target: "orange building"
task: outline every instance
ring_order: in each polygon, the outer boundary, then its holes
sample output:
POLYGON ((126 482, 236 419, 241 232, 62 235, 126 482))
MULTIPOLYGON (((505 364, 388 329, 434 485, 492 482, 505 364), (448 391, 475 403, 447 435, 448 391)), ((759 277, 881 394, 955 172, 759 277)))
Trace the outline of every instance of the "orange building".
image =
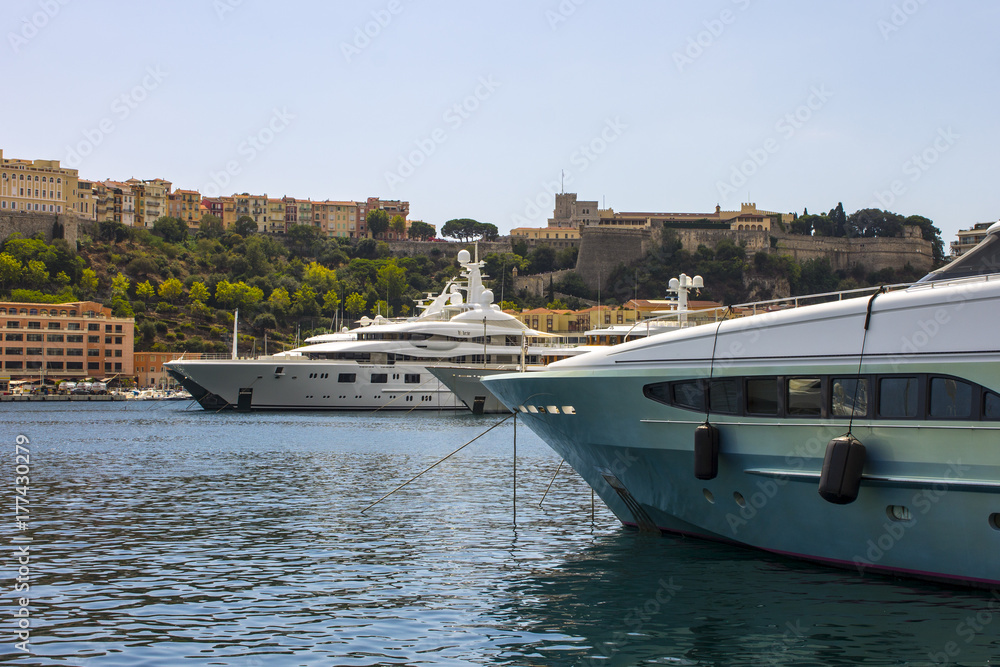
POLYGON ((153 351, 151 352, 134 352, 135 376, 137 380, 137 386, 141 388, 150 388, 165 389, 178 385, 168 374, 163 364, 169 361, 182 358, 187 359, 199 359, 202 355, 198 353, 187 353, 153 351))
POLYGON ((111 309, 95 302, 85 301, 57 304, 0 302, 0 323, 4 338, 1 358, 3 379, 79 380, 90 377, 94 378, 133 377, 134 319, 113 317, 111 309))

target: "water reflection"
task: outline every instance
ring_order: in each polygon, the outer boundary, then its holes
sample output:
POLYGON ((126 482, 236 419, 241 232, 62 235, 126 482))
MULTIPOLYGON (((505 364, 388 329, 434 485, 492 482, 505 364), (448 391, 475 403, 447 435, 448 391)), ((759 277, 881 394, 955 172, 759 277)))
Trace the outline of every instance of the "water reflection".
MULTIPOLYGON (((506 424, 363 515, 360 509, 495 423, 496 419, 434 415, 311 414, 217 415, 173 409, 117 411, 85 404, 68 409, 31 404, 0 412, 6 433, 26 433, 32 439, 33 657, 16 655, 11 644, 0 645, 0 663, 58 665, 336 665, 931 664, 982 664, 1000 651, 991 631, 993 616, 990 595, 872 578, 699 541, 624 532, 599 502, 592 525, 589 490, 565 467, 540 509, 538 504, 558 459, 525 429, 518 429, 518 528, 511 526, 511 427, 506 424)), ((0 456, 0 479, 11 480, 13 457, 0 456)), ((0 528, 8 539, 14 528, 4 523, 0 528)), ((10 559, 0 563, 9 581, 10 559)))

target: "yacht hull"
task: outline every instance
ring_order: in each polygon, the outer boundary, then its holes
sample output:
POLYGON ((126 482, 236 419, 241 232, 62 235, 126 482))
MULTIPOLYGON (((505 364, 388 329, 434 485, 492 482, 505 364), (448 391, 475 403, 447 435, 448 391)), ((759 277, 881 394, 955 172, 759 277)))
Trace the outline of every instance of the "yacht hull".
POLYGON ((213 411, 225 409, 254 410, 457 410, 466 408, 451 391, 430 374, 424 365, 374 364, 312 360, 263 359, 259 360, 176 360, 167 365, 169 374, 180 383, 204 409, 213 411))
POLYGON ((483 383, 578 472, 624 524, 718 540, 853 569, 860 574, 886 573, 979 587, 1000 586, 1000 415, 994 410, 1000 389, 1000 350, 993 339, 1000 322, 1000 280, 953 292, 946 287, 880 296, 872 303, 867 299, 803 308, 759 320, 753 317, 662 337, 655 342, 618 345, 606 353, 557 364, 542 372, 486 377, 483 383), (685 408, 655 390, 695 379, 732 379, 742 402, 750 392, 748 378, 772 379, 777 387, 800 378, 820 378, 824 408, 811 417, 790 412, 792 397, 779 395, 774 416, 755 416, 746 404, 728 414, 685 408), (842 504, 827 501, 818 493, 828 442, 849 432, 865 446, 866 456, 856 499, 842 504), (829 408, 834 378, 865 378, 872 390, 865 414, 851 418, 829 408), (695 475, 695 429, 708 421, 719 430, 717 474, 709 480, 695 475), (911 381, 920 391, 905 399, 925 417, 889 417, 888 388, 911 381), (962 418, 932 413, 965 383, 972 388, 972 415, 962 418), (940 402, 931 392, 945 386, 940 402))

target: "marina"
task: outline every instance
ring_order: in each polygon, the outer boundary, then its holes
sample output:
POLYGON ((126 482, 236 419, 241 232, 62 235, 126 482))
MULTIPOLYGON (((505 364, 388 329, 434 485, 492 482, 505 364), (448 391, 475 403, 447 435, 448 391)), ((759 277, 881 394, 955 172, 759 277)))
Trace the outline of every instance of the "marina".
MULTIPOLYGON (((174 401, 142 403, 8 404, 0 415, 5 433, 27 435, 31 452, 31 656, 23 656, 9 642, 0 649, 0 663, 16 665, 224 665, 238 667, 313 665, 780 665, 987 664, 1000 650, 992 625, 998 603, 992 595, 817 566, 738 547, 626 530, 598 499, 591 519, 591 493, 565 466, 538 507, 560 459, 520 423, 517 427, 518 525, 512 518, 513 424, 509 421, 364 514, 372 501, 499 421, 466 413, 207 413, 174 401)), ((14 480, 13 444, 0 461, 0 476, 14 480)), ((10 522, 3 524, 7 544, 14 532, 10 522)), ((8 556, 2 567, 17 569, 8 556)))

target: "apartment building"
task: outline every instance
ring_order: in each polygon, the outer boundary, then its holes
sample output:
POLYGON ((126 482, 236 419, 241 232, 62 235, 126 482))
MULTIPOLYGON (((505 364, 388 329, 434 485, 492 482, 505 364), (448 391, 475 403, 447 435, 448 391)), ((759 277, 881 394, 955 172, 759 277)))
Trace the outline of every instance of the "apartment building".
POLYGON ((84 301, 58 304, 0 302, 0 325, 4 338, 0 356, 1 374, 8 379, 60 379, 107 378, 119 375, 132 377, 133 373, 134 322, 132 318, 114 318, 110 309, 97 302, 84 301))
POLYGON ((62 168, 58 160, 29 160, 4 158, 2 149, 0 149, 0 212, 10 211, 60 213, 78 212, 78 171, 74 169, 62 168))

